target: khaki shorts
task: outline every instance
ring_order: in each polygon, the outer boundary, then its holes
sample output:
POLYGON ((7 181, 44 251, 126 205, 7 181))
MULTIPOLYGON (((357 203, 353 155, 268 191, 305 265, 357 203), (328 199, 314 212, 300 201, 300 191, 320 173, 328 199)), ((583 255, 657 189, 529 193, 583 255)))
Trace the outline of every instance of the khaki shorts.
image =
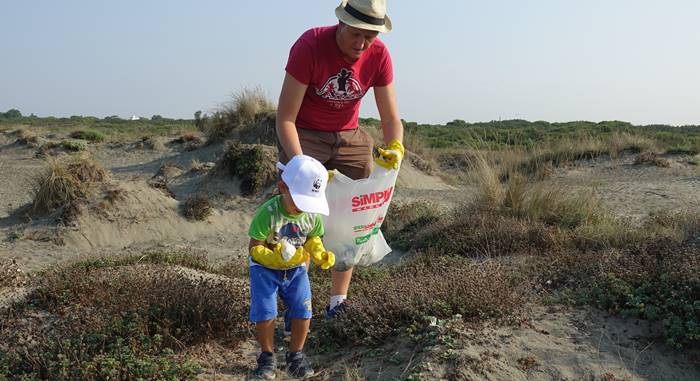
MULTIPOLYGON (((319 131, 297 128, 301 148, 303 153, 320 161, 329 170, 336 169, 352 179, 361 179, 369 177, 372 169, 373 161, 372 157, 373 139, 365 132, 358 128, 336 132, 319 131)), ((279 145, 279 162, 286 164, 289 158, 279 145)))

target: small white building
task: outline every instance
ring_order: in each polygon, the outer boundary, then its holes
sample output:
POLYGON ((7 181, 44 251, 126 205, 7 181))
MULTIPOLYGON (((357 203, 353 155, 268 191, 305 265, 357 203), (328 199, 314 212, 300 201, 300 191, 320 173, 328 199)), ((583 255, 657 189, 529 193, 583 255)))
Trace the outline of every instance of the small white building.
POLYGON ((141 117, 134 115, 133 115, 128 119, 131 120, 140 120, 141 118, 141 117))

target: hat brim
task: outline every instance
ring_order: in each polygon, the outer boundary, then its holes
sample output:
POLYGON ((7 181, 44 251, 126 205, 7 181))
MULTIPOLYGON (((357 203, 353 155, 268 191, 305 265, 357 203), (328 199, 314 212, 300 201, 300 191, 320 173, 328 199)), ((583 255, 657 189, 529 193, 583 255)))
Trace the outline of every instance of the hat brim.
POLYGON ((335 13, 339 20, 346 24, 360 29, 376 31, 383 33, 389 33, 392 29, 392 24, 390 19, 388 15, 385 15, 385 21, 384 25, 377 25, 366 23, 362 21, 357 19, 348 13, 343 6, 344 2, 336 8, 335 13))
POLYGON ((327 200, 325 194, 319 197, 315 197, 306 195, 297 194, 290 192, 290 194, 295 204, 298 209, 304 212, 321 214, 327 216, 329 215, 329 208, 327 200))

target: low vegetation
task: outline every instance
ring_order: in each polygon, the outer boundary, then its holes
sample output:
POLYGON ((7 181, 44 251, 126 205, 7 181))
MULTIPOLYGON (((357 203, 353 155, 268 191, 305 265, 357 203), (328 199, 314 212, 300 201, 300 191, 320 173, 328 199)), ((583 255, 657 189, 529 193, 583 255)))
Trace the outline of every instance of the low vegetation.
POLYGON ((182 213, 187 219, 200 221, 204 221, 212 214, 213 210, 207 194, 199 192, 191 195, 185 200, 182 206, 182 213))
POLYGON ((660 167, 669 167, 670 163, 667 159, 660 157, 656 152, 652 151, 643 151, 635 158, 634 163, 636 165, 644 165, 642 164, 652 165, 660 167))
POLYGON ((9 118, 0 112, 0 127, 25 126, 32 128, 39 128, 55 132, 62 132, 68 134, 78 131, 89 131, 88 136, 78 138, 89 140, 91 136, 103 135, 105 140, 118 141, 129 140, 147 134, 166 136, 178 135, 188 132, 196 131, 194 120, 165 118, 155 115, 151 118, 141 118, 137 120, 131 120, 123 119, 117 116, 109 116, 102 118, 92 116, 48 117, 39 117, 35 115, 24 116, 16 109, 9 118))
POLYGON ((201 366, 181 352, 184 348, 211 337, 241 339, 248 336, 249 328, 246 321, 248 297, 244 283, 223 277, 190 275, 187 269, 179 266, 200 262, 191 259, 168 262, 168 255, 152 256, 145 254, 145 259, 125 260, 107 257, 57 268, 41 274, 37 278, 34 290, 27 298, 27 302, 3 313, 4 322, 0 328, 0 376, 24 378, 111 379, 193 379, 201 366))
POLYGON ((49 161, 45 170, 34 179, 34 186, 33 209, 37 211, 50 212, 82 199, 87 199, 98 184, 105 182, 109 176, 100 164, 88 158, 70 158, 66 160, 53 160, 49 161))
POLYGON ((636 225, 608 215, 593 193, 577 193, 563 187, 544 187, 538 182, 521 173, 513 172, 502 180, 500 168, 493 166, 486 157, 477 155, 472 161, 474 179, 480 190, 475 200, 451 211, 440 211, 431 204, 422 201, 406 204, 392 204, 387 221, 381 228, 391 243, 402 248, 454 257, 490 258, 507 255, 522 257, 525 264, 510 269, 522 279, 534 279, 546 289, 545 297, 559 302, 592 305, 620 315, 659 321, 663 323, 667 343, 678 348, 700 345, 700 280, 697 276, 700 271, 700 213, 693 211, 681 213, 656 213, 636 225))
POLYGON ((106 138, 104 134, 98 131, 92 130, 75 130, 70 135, 71 138, 85 140, 91 142, 103 142, 106 138))
POLYGON ((275 154, 271 151, 266 149, 261 145, 254 145, 242 144, 237 141, 226 141, 223 155, 216 165, 216 169, 215 173, 223 173, 238 177, 241 181, 240 188, 243 195, 256 195, 262 192, 265 188, 273 183, 277 177, 277 171, 274 163, 276 162, 275 154))
MULTIPOLYGON (((376 346, 393 336, 424 337, 436 320, 519 322, 528 301, 594 306, 618 315, 661 322, 667 344, 679 348, 700 346, 700 213, 656 213, 635 224, 609 214, 596 197, 595 191, 575 191, 563 186, 544 186, 540 180, 547 179, 557 168, 578 161, 635 156, 634 164, 666 166, 668 155, 687 155, 690 164, 700 152, 699 127, 635 126, 622 122, 531 123, 517 120, 485 123, 451 122, 442 127, 406 123, 407 160, 427 172, 440 165, 443 170, 459 172, 479 189, 477 197, 451 210, 430 202, 392 203, 382 230, 391 246, 410 252, 413 258, 398 265, 355 269, 352 292, 363 297, 353 299, 345 314, 330 322, 315 322, 311 342, 320 351, 356 345, 376 346)), ((253 327, 248 321, 248 293, 245 263, 232 262, 220 267, 210 264, 202 255, 184 251, 151 251, 137 254, 93 257, 34 275, 30 295, 22 302, 0 308, 0 379, 194 379, 202 366, 189 350, 208 340, 225 340, 229 346, 253 338, 253 327)), ((75 142, 99 141, 138 134, 144 147, 166 149, 159 135, 163 132, 180 136, 174 143, 202 146, 201 134, 213 142, 236 136, 250 142, 269 144, 274 137, 274 107, 258 91, 245 90, 211 116, 197 114, 194 122, 153 118, 147 121, 95 120, 80 117, 53 121, 49 128, 70 128, 75 142)), ((61 161, 52 160, 35 181, 33 207, 35 211, 71 210, 107 180, 107 172, 91 159, 71 157, 61 161)), ((274 148, 228 140, 211 176, 223 174, 239 178, 243 195, 258 195, 277 180, 274 148)), ((206 220, 212 211, 208 196, 196 193, 181 203, 183 215, 192 220, 206 220)), ((0 115, 0 126, 26 122, 27 144, 32 144, 31 129, 42 119, 14 113, 0 115)), ((0 288, 17 286, 23 276, 15 263, 1 263, 0 288)), ((330 282, 328 274, 312 267, 310 272, 314 295, 326 295, 330 282)), ((154 178, 167 190, 168 178, 181 169, 165 164, 154 178)), ((122 189, 105 190, 105 203, 124 199, 122 189)), ((380 143, 376 120, 363 120, 363 127, 380 143)), ((522 369, 537 366, 529 356, 517 360, 522 369)), ((322 319, 324 302, 314 303, 314 319, 322 319)), ((203 171, 209 167, 193 158, 190 170, 203 171)))
POLYGON ((86 151, 88 147, 87 143, 88 142, 84 140, 80 140, 74 139, 76 140, 64 140, 60 143, 61 147, 68 151, 77 152, 86 151))
MULTIPOLYGON (((358 271, 353 280, 354 292, 364 297, 354 299, 344 314, 323 326, 321 342, 334 343, 339 346, 354 343, 373 345, 379 344, 388 337, 409 329, 411 334, 422 334, 430 324, 432 319, 448 319, 457 316, 467 321, 477 321, 488 319, 517 317, 523 305, 522 285, 511 283, 506 267, 494 262, 475 263, 470 261, 446 257, 440 252, 428 251, 417 256, 409 263, 393 268, 365 269, 358 271)), ((315 295, 322 294, 328 288, 327 284, 315 282, 315 295)))

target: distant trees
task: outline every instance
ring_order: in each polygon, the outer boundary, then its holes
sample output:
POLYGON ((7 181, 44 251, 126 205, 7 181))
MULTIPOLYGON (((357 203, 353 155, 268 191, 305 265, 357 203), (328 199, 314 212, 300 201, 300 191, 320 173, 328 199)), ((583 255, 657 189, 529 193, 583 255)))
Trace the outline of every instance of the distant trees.
POLYGON ((4 113, 0 113, 0 117, 7 119, 18 119, 22 117, 22 116, 21 112, 17 109, 13 108, 4 113))
POLYGON ((164 118, 160 115, 156 115, 158 114, 151 116, 151 121, 162 121, 164 118))
POLYGON ((195 123, 196 128, 201 131, 204 131, 204 129, 208 119, 207 115, 202 115, 202 112, 203 111, 199 110, 194 113, 195 123))

